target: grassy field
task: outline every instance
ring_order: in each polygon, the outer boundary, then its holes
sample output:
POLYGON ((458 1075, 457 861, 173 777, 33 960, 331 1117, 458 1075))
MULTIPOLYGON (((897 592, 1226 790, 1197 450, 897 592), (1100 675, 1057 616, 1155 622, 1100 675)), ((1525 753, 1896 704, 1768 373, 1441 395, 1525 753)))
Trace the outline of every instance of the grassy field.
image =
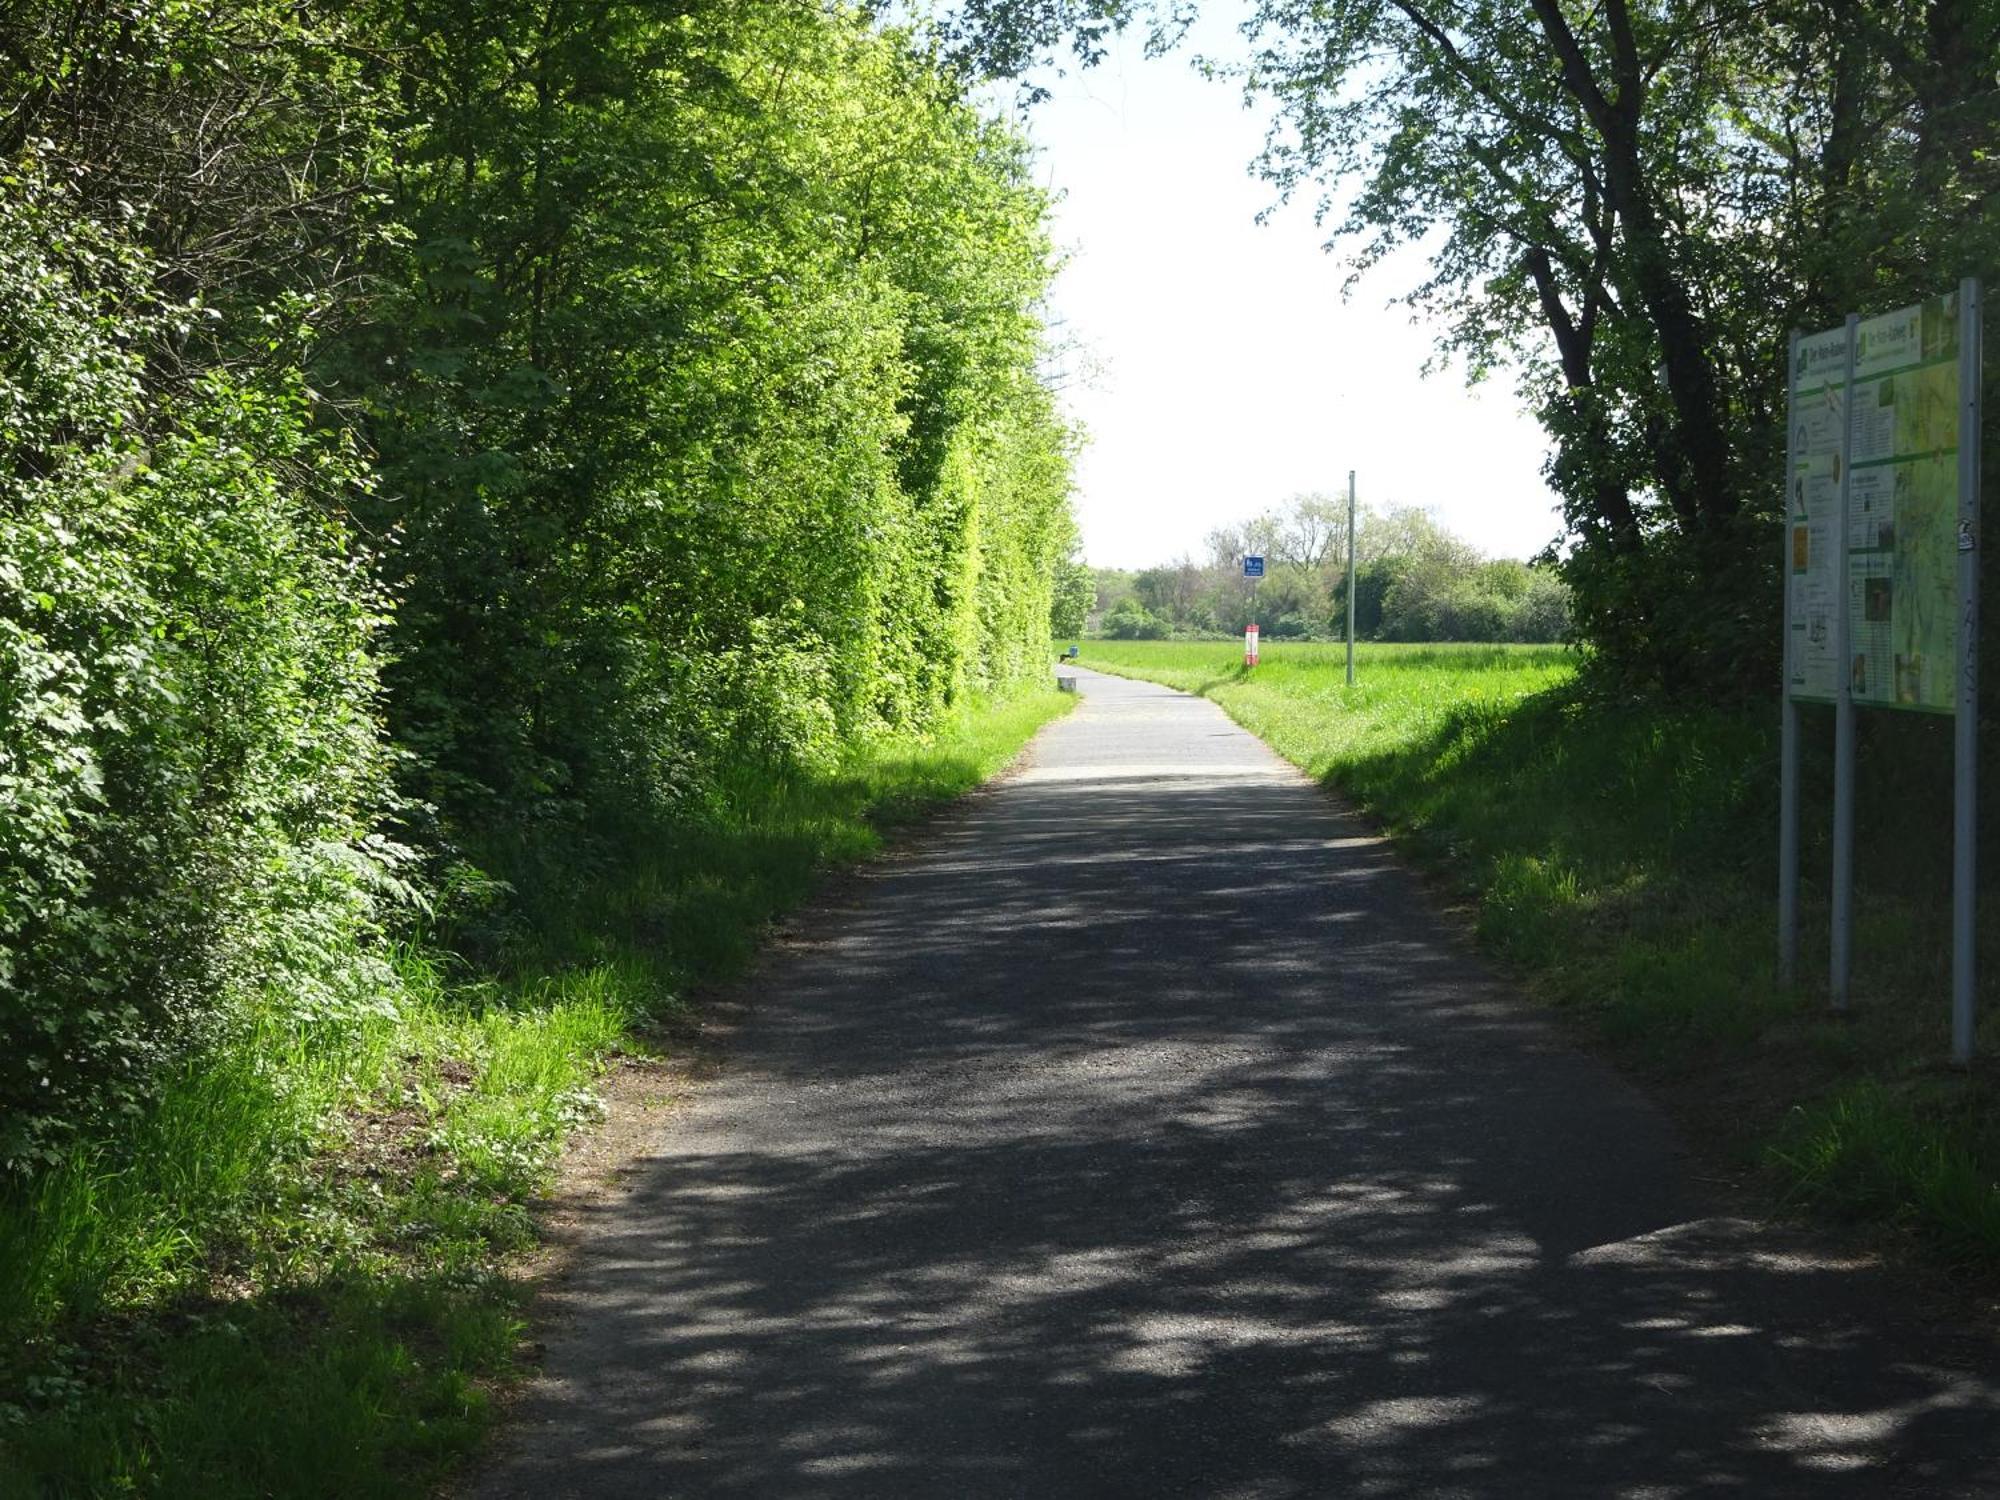
POLYGON ((593 1081, 617 1052, 657 1045, 698 986, 731 975, 753 954, 770 919, 803 899, 826 868, 867 856, 888 830, 983 781, 1071 699, 1048 691, 979 710, 927 743, 863 754, 829 776, 741 788, 728 810, 644 840, 605 838, 594 860, 566 854, 538 871, 517 850, 499 863, 516 883, 502 923, 477 888, 450 893, 438 926, 392 954, 409 998, 399 1011, 317 1034, 257 1030, 177 1078, 151 1116, 39 1182, 32 1197, 0 1201, 0 1496, 403 1497, 422 1492, 479 1440, 492 1386, 517 1368, 522 1291, 504 1274, 509 1255, 534 1243, 533 1207, 572 1128, 594 1117, 593 1081))
MULTIPOLYGON (((1469 899, 1481 943, 1519 968, 1539 992, 1655 1080, 1692 1128, 1794 1203, 1915 1233, 1939 1254, 1987 1273, 2000 1270, 2000 1116, 1987 1067, 1963 1075, 1940 1066, 1948 1047, 1949 724, 1908 715, 1863 715, 1855 1000, 1850 1021, 1825 1013, 1824 869, 1829 729, 1815 718, 1806 725, 1807 890, 1801 990, 1782 992, 1775 978, 1776 707, 1660 706, 1592 697, 1561 647, 1363 646, 1350 690, 1341 645, 1276 644, 1246 673, 1239 643, 1087 642, 1083 663, 1205 694, 1284 755, 1379 817, 1415 856, 1469 899)), ((1994 943, 1982 956, 1984 1049, 2000 1044, 1994 943)), ((1990 879, 1981 933, 2000 934, 1990 879)))

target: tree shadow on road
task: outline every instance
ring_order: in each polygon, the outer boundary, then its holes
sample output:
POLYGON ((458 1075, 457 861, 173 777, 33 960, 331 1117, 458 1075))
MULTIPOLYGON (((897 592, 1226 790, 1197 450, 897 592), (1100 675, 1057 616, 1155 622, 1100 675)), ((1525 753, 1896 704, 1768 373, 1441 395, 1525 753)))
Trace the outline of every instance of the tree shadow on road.
POLYGON ((1299 779, 1200 768, 1019 784, 944 827, 922 853, 878 866, 761 978, 738 1065, 688 1112, 627 1200, 603 1207, 587 1259, 558 1299, 571 1314, 490 1495, 1029 1496, 1945 1495, 1987 1492, 2000 1399, 1983 1350, 1951 1349, 1864 1259, 1710 1212, 1659 1115, 1600 1064, 1568 1049, 1441 931, 1381 841, 1299 779))

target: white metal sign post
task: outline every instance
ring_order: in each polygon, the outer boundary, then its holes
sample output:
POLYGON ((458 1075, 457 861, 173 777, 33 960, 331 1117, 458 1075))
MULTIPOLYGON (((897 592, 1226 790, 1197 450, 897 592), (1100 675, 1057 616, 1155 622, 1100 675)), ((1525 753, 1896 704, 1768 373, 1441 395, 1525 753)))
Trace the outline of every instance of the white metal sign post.
POLYGON ((1779 873, 1779 975, 1789 985, 1796 977, 1799 906, 1799 703, 1822 702, 1834 707, 1835 743, 1829 994, 1836 1011, 1848 1005, 1852 959, 1856 707, 1861 706, 1955 715, 1953 1059, 1970 1061, 1974 1031, 1980 381, 1980 287, 1968 278, 1955 293, 1867 320, 1850 314, 1843 328, 1790 338, 1789 351, 1779 873))
POLYGON ((1963 1066, 1971 1060, 1975 1033, 1978 698, 1979 660, 1979 578, 1982 348, 1983 330, 1980 283, 1969 277, 1960 284, 1960 343, 1958 435, 1959 509, 1954 542, 1960 612, 1955 735, 1953 1027, 1953 1060, 1963 1066))
POLYGON ((1355 471, 1350 469, 1348 479, 1348 519, 1346 629, 1346 684, 1352 686, 1355 680, 1356 567, 1355 537, 1356 533, 1356 494, 1355 471))
POLYGON ((1840 416, 1837 467, 1838 541, 1831 555, 1836 561, 1834 606, 1835 730, 1829 1000, 1835 1012, 1848 1007, 1852 949, 1851 937, 1854 813, 1855 714, 1852 687, 1852 613, 1848 603, 1851 455, 1853 432, 1856 315, 1848 315, 1845 330, 1845 363, 1839 402, 1840 416))
MULTIPOLYGON (((1265 559, 1262 555, 1246 554, 1242 561, 1243 576, 1252 580, 1253 599, 1257 584, 1265 574, 1265 559)), ((1259 646, 1259 627, 1254 620, 1248 624, 1245 634, 1245 667, 1254 667, 1258 664, 1259 646)))
POLYGON ((1781 692, 1781 776, 1778 917, 1779 936, 1778 975, 1781 986, 1789 989, 1796 983, 1798 944, 1799 854, 1799 708, 1793 689, 1798 669, 1798 648, 1794 645, 1795 573, 1802 571, 1803 561, 1797 554, 1796 530, 1806 524, 1801 464, 1803 437, 1795 409, 1798 383, 1802 375, 1800 334, 1795 329, 1789 339, 1786 365, 1788 390, 1786 510, 1781 571, 1783 578, 1783 688, 1781 692))

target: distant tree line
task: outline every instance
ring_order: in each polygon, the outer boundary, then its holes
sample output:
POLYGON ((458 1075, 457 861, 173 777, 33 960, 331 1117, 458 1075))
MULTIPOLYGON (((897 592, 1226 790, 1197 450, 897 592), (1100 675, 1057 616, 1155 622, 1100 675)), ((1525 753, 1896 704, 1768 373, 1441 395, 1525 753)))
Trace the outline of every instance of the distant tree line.
MULTIPOLYGON (((1428 267, 1417 285, 1395 288, 1475 376, 1508 368, 1553 441, 1547 473, 1567 522, 1562 568, 1594 667, 1643 690, 1767 695, 1777 690, 1786 332, 1836 327, 1849 311, 1882 312, 1951 290, 1968 273, 2000 284, 2000 12, 1990 0, 1622 0, 1501 5, 1442 0, 1256 0, 1242 15, 1249 50, 1239 80, 1272 121, 1261 169, 1280 195, 1315 203, 1357 277, 1402 246, 1425 246, 1428 267)), ((1016 77, 1058 49, 1095 61, 1113 32, 1137 21, 1168 49, 1200 10, 1199 0, 968 0, 956 9, 960 45, 989 72, 1016 77)), ((1985 490, 2000 494, 2000 363, 1989 359, 1985 490)), ((1988 604, 1989 641, 2000 645, 2000 609, 1988 604)), ((2000 536, 2000 507, 1987 506, 1987 538, 2000 536)))
POLYGON ((616 4, 593 0, 23 0, 0 6, 0 1171, 56 1159, 82 1128, 136 1111, 160 1070, 250 1028, 339 1026, 398 1002, 385 945, 423 904, 475 884, 488 891, 673 821, 727 816, 734 788, 820 771, 873 737, 921 734, 961 702, 1045 670, 1055 575, 1072 548, 1068 435, 1036 373, 1052 256, 1024 142, 978 114, 930 39, 842 3, 616 4))
MULTIPOLYGON (((1343 639, 1347 612, 1346 505, 1344 499, 1309 493, 1242 525, 1211 532, 1205 556, 1138 571, 1098 569, 1091 623, 1097 632, 1116 640, 1240 632, 1254 618, 1266 639, 1343 639), (1266 573, 1260 581, 1244 578, 1241 563, 1246 553, 1265 557, 1266 573)), ((1488 558, 1416 506, 1362 507, 1357 516, 1355 612, 1356 638, 1392 641, 1555 642, 1569 634, 1569 590, 1550 565, 1488 558)))

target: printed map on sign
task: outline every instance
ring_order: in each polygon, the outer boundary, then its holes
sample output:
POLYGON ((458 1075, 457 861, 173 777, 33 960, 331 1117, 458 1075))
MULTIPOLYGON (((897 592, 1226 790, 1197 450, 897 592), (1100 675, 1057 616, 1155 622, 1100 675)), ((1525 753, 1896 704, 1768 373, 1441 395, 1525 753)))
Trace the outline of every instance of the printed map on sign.
POLYGON ((1787 690, 1794 699, 1832 702, 1843 671, 1855 701, 1952 713, 1957 641, 1956 521, 1958 509, 1959 311, 1956 293, 1856 325, 1850 419, 1845 328, 1799 339, 1792 372, 1792 460, 1787 506, 1789 528, 1787 690), (1845 663, 1836 660, 1835 610, 1848 610, 1849 654, 1845 663), (1847 528, 1840 534, 1843 434, 1847 445, 1847 528), (1843 541, 1847 577, 1839 576, 1843 541))
POLYGON ((1958 511, 1959 303, 1954 294, 1857 325, 1848 507, 1848 589, 1851 688, 1855 701, 1945 712, 1954 711, 1957 650, 1956 524, 1958 511))
POLYGON ((1792 375, 1792 471, 1787 500, 1790 535, 1787 577, 1790 634, 1786 655, 1786 687, 1793 698, 1831 702, 1837 685, 1835 616, 1842 594, 1839 575, 1839 466, 1846 391, 1847 330, 1837 329, 1801 338, 1796 345, 1792 375))

